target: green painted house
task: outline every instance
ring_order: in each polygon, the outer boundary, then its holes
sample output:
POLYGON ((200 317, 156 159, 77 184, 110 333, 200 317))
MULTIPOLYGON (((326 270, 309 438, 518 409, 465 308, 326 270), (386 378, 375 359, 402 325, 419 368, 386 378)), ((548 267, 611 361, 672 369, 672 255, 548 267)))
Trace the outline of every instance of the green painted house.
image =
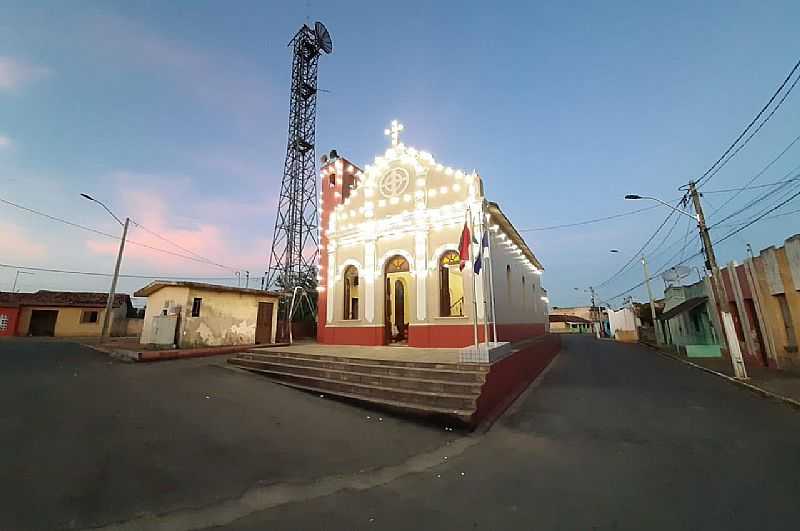
POLYGON ((711 304, 709 300, 710 287, 707 279, 691 285, 685 286, 672 286, 665 289, 664 309, 662 315, 658 317, 660 334, 663 343, 673 345, 686 352, 687 357, 721 357, 721 352, 717 332, 711 317, 711 304))

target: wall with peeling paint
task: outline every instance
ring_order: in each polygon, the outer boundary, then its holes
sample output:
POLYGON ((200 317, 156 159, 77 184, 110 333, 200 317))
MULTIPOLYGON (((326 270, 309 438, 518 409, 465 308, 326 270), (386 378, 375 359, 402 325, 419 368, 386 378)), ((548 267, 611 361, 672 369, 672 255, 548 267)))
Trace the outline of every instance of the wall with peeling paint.
POLYGON ((277 318, 278 298, 271 296, 259 296, 249 293, 223 292, 191 288, 182 314, 180 348, 188 348, 206 346, 240 345, 255 344, 256 322, 259 302, 270 302, 274 304, 273 310, 272 337, 270 341, 274 342, 277 328, 277 318), (193 298, 202 298, 198 317, 191 316, 193 298))
POLYGON ((234 289, 230 291, 221 291, 191 287, 170 287, 164 287, 149 295, 140 343, 152 343, 153 316, 161 314, 165 311, 179 315, 176 334, 179 348, 195 348, 200 347, 255 344, 255 337, 259 302, 270 302, 274 303, 272 319, 272 334, 271 341, 276 342, 278 298, 274 296, 238 292, 234 289), (195 298, 201 298, 199 316, 192 317, 192 306, 195 298))
POLYGON ((189 294, 189 288, 185 287, 165 287, 148 296, 146 305, 144 321, 140 338, 140 343, 147 344, 154 342, 153 325, 153 316, 162 315, 165 310, 170 315, 174 312, 180 315, 187 302, 189 294))

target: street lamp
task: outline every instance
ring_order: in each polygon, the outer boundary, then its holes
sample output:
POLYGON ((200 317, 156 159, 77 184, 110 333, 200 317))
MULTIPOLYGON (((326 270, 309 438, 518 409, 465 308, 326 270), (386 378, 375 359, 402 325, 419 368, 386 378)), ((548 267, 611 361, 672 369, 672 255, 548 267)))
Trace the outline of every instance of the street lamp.
POLYGON ((96 203, 103 207, 119 224, 123 226, 123 230, 112 280, 106 305, 106 310, 104 314, 101 335, 102 338, 107 338, 109 334, 110 315, 112 310, 122 257, 128 229, 130 220, 127 216, 124 223, 103 203, 87 194, 81 193, 80 195, 88 200, 96 203))
POLYGON ((699 222, 699 216, 691 214, 683 210, 679 209, 660 199, 654 197, 648 196, 642 196, 634 194, 629 194, 624 197, 627 200, 640 200, 645 199, 655 201, 670 208, 675 211, 685 215, 693 219, 697 222, 699 222))

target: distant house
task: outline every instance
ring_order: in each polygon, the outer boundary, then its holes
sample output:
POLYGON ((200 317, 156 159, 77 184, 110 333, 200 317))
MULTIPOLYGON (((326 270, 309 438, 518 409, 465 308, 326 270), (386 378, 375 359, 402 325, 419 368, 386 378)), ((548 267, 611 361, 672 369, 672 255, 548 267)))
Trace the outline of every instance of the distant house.
MULTIPOLYGON (((33 293, 22 293, 0 292, 0 335, 68 337, 85 337, 101 335, 103 318, 108 297, 107 293, 52 291, 41 290, 33 293)), ((135 317, 135 311, 127 294, 117 294, 114 299, 110 321, 110 334, 116 336, 128 335, 129 317, 135 317)))
POLYGON ((550 332, 555 333, 592 333, 592 321, 579 316, 560 314, 549 314, 550 332))
POLYGON ((187 348, 233 345, 249 345, 259 343, 274 343, 276 338, 279 294, 262 290, 184 281, 155 281, 135 292, 134 297, 147 297, 146 308, 140 343, 187 348))
POLYGON ((660 332, 663 343, 673 345, 684 351, 688 357, 721 357, 718 332, 715 328, 713 308, 709 300, 710 287, 707 279, 687 286, 670 286, 665 290, 664 307, 663 313, 658 317, 658 321, 662 323, 660 332))

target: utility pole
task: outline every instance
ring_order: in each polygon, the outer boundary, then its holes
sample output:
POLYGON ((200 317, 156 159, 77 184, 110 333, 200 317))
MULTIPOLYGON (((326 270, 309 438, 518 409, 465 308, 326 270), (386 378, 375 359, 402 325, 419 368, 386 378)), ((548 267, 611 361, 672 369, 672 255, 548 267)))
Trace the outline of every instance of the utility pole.
POLYGON ((650 277, 647 260, 645 255, 643 253, 642 258, 642 262, 646 286, 648 294, 651 312, 654 333, 657 345, 660 343, 657 326, 655 304, 650 282, 650 277))
POLYGON ((103 319, 101 337, 106 339, 109 335, 109 331, 110 315, 113 307, 113 303, 115 296, 115 292, 119 274, 120 267, 130 219, 126 217, 123 227, 123 231, 116 262, 114 272, 103 319))
POLYGON ((719 311, 723 334, 721 339, 727 347, 733 366, 734 372, 737 378, 747 379, 747 377, 727 298, 717 282, 721 277, 708 228, 706 224, 699 194, 694 181, 689 181, 688 186, 688 191, 692 199, 694 208, 697 215, 698 227, 705 252, 707 269, 711 272, 710 280, 712 292, 715 302, 715 313, 717 302, 719 306, 719 311))

